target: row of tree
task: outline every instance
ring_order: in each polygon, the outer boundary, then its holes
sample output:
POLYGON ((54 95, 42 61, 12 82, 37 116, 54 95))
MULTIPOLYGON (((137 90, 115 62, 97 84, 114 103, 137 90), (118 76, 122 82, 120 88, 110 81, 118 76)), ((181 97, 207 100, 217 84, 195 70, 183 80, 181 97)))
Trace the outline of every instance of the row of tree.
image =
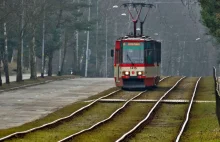
MULTIPOLYGON (((220 43, 220 1, 218 0, 200 0, 200 2, 202 9, 201 13, 202 17, 203 24, 207 27, 209 31, 208 34, 212 35, 216 40, 216 44, 220 43)), ((218 54, 218 64, 220 64, 220 58, 218 54)))
MULTIPOLYGON (((53 72, 52 69, 52 65, 55 51, 59 50, 61 47, 64 49, 62 61, 62 64, 58 73, 62 74, 64 66, 64 62, 66 59, 67 47, 71 46, 76 42, 75 38, 77 33, 80 31, 87 31, 91 29, 92 22, 86 21, 88 20, 82 16, 87 12, 90 5, 88 1, 80 0, 31 0, 33 1, 25 0, 1 0, 0 3, 0 52, 0 63, 3 63, 4 73, 6 77, 6 83, 10 83, 9 76, 8 61, 13 62, 14 55, 14 51, 17 51, 17 60, 16 58, 17 68, 16 70, 17 74, 17 82, 22 81, 22 73, 25 67, 30 67, 30 73, 31 79, 36 79, 37 75, 36 62, 37 58, 42 58, 42 78, 44 75, 45 62, 47 59, 48 67, 48 76, 51 76, 53 72), (71 38, 74 37, 74 40, 71 38), (74 41, 74 43, 70 42, 74 41)), ((0 77, 0 85, 2 85, 2 81, 0 77)), ((1 77, 1 71, 0 74, 1 77)))
POLYGON ((217 39, 219 43, 220 41, 220 1, 218 0, 200 0, 201 5, 202 9, 201 13, 203 20, 204 25, 209 28, 209 33, 213 36, 217 38, 215 39, 217 39))

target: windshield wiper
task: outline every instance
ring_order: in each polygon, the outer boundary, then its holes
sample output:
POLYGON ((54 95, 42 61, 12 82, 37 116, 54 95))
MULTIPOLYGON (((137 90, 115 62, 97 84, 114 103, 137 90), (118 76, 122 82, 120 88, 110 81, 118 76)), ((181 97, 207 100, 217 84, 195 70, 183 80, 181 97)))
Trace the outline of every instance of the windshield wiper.
POLYGON ((134 64, 131 59, 129 55, 127 53, 127 58, 129 59, 133 66, 134 66, 134 64))

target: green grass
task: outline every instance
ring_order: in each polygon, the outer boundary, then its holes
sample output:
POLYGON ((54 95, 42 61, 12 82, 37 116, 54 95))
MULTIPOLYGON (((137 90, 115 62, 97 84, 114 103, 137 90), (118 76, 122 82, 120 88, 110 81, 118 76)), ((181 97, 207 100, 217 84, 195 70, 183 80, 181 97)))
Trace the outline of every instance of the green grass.
POLYGON ((179 127, 182 123, 182 120, 184 116, 187 106, 186 104, 162 104, 161 107, 156 113, 152 121, 147 125, 144 128, 140 133, 138 133, 128 141, 135 142, 137 141, 142 142, 146 142, 144 141, 151 142, 156 142, 154 141, 163 142, 169 142, 173 141, 178 132, 179 128, 179 127))
POLYGON ((215 95, 214 82, 213 77, 205 77, 201 79, 198 85, 198 93, 196 95, 196 100, 204 100, 215 101, 215 95))
POLYGON ((192 96, 196 82, 198 79, 199 78, 190 77, 192 78, 187 78, 182 80, 176 87, 176 88, 173 89, 173 92, 172 90, 166 99, 179 100, 190 100, 192 96))
POLYGON ((96 99, 109 93, 114 91, 118 89, 119 88, 113 87, 115 88, 111 88, 98 94, 88 98, 88 99, 83 100, 78 102, 76 102, 65 107, 61 109, 56 111, 56 112, 49 114, 45 117, 29 123, 27 123, 21 126, 17 127, 10 128, 8 129, 4 129, 0 130, 0 137, 3 137, 10 134, 15 132, 27 130, 32 128, 35 127, 43 125, 43 124, 51 122, 62 117, 68 116, 69 115, 80 108, 90 103, 88 103, 83 102, 86 100, 96 99))
POLYGON ((135 126, 138 122, 144 118, 146 114, 152 106, 154 104, 146 103, 131 103, 127 108, 126 110, 120 113, 120 115, 115 116, 113 119, 91 131, 84 133, 81 135, 76 137, 71 141, 78 142, 98 142, 96 141, 103 142, 110 142, 114 141, 119 138, 122 134, 128 131, 135 126))
MULTIPOLYGON (((216 113, 216 104, 214 103, 195 103, 193 106, 192 111, 190 115, 190 119, 187 128, 182 137, 181 141, 186 142, 190 141, 191 142, 219 142, 220 140, 220 129, 217 118, 216 113)), ((204 77, 206 78, 202 78, 201 83, 200 81, 198 91, 196 94, 196 100, 215 100, 214 87, 214 82, 212 77, 204 77)))
POLYGON ((140 96, 138 99, 157 99, 159 98, 175 84, 181 77, 170 77, 159 83, 158 87, 154 89, 150 92, 148 92, 140 96))
MULTIPOLYGON (((158 141, 169 142, 174 140, 179 130, 180 125, 182 124, 185 113, 188 106, 187 104, 162 104, 155 115, 153 120, 139 133, 132 137, 130 141, 158 141)), ((151 107, 152 107, 153 103, 136 103, 134 102, 129 104, 126 110, 122 112, 107 123, 103 124, 92 131, 87 132, 73 139, 73 141, 86 142, 107 141, 114 141, 137 124, 141 120, 145 117, 151 107)), ((56 141, 63 137, 88 127, 98 121, 107 117, 114 110, 122 103, 97 103, 99 104, 75 117, 72 121, 63 123, 65 124, 55 129, 41 131, 26 136, 27 140, 22 139, 18 139, 15 141, 56 141)), ((218 142, 220 138, 220 127, 219 127, 215 111, 215 103, 195 103, 193 106, 189 122, 181 140, 181 141, 194 142, 204 142, 208 141, 213 142, 218 142)), ((76 110, 87 104, 83 100, 70 105, 41 119, 35 121, 21 126, 5 130, 0 130, 0 137, 7 135, 16 131, 26 130, 33 127, 39 126, 70 114, 76 110)), ((214 82, 212 77, 205 77, 200 81, 196 95, 196 100, 215 100, 214 89, 214 82)), ((138 99, 156 99, 162 95, 170 88, 171 88, 180 77, 173 77, 166 80, 162 81, 156 91, 150 91, 138 99)), ((184 81, 185 83, 174 90, 181 96, 172 96, 175 97, 190 96, 197 78, 189 78, 184 81)), ((87 99, 86 100, 94 99, 119 89, 115 87, 87 99)), ((126 99, 135 94, 131 93, 126 96, 120 96, 126 92, 120 92, 123 93, 112 98, 116 97, 126 99)))
POLYGON ((186 130, 183 134, 182 139, 181 137, 181 142, 219 142, 220 140, 220 128, 217 119, 215 111, 215 104, 211 103, 199 103, 201 104, 195 103, 197 104, 194 104, 190 117, 190 119, 186 130))
POLYGON ((118 108, 123 104, 121 103, 116 103, 112 104, 108 103, 99 103, 97 104, 96 104, 88 110, 76 116, 68 122, 63 122, 60 126, 56 125, 56 127, 51 129, 46 129, 34 132, 29 134, 22 138, 18 139, 11 140, 9 141, 17 142, 40 141, 53 142, 57 141, 74 133, 79 132, 79 131, 90 127, 94 124, 108 117, 118 108))

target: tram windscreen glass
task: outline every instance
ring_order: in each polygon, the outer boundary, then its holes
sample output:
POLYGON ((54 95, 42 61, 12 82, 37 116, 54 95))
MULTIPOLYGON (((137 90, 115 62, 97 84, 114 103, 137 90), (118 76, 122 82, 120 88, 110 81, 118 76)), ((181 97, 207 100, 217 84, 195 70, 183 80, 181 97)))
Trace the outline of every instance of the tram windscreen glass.
POLYGON ((129 42, 127 43, 123 43, 123 63, 144 63, 144 43, 140 42, 137 42, 133 43, 129 42))

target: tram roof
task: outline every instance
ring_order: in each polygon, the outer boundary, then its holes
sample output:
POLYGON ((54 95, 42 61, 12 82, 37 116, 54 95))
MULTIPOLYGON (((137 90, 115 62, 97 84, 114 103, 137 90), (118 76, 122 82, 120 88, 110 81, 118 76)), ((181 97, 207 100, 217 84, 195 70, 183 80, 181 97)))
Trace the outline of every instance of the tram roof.
POLYGON ((153 41, 160 42, 160 41, 152 39, 151 37, 144 37, 146 36, 140 37, 130 37, 124 36, 126 37, 119 38, 118 41, 126 41, 124 42, 129 41, 138 41, 136 42, 140 41, 138 42, 149 41, 153 41))

